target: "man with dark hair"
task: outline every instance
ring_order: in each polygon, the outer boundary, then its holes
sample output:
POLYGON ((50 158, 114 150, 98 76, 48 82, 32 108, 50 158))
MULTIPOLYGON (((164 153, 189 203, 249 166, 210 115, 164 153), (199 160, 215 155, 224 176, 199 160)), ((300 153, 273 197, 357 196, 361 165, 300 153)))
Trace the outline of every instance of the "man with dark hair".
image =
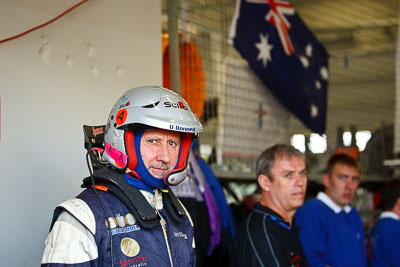
POLYGON ((400 234, 400 179, 393 179, 387 183, 381 191, 381 206, 383 211, 379 218, 371 230, 369 237, 369 251, 368 255, 369 265, 373 267, 378 266, 383 266, 387 267, 396 266, 400 266, 400 256, 399 258, 400 246, 399 240, 400 234))
POLYGON ((293 216, 297 208, 303 204, 306 189, 307 181, 305 162, 301 153, 291 146, 287 145, 278 144, 267 149, 261 154, 257 162, 256 171, 258 182, 261 189, 261 201, 255 204, 250 214, 236 234, 233 247, 235 259, 232 262, 238 266, 308 266, 305 256, 298 237, 298 227, 293 225, 293 216))
POLYGON ((360 166, 357 160, 346 154, 335 154, 329 159, 325 173, 323 175, 323 183, 325 187, 325 192, 319 192, 316 198, 305 202, 303 206, 298 209, 296 213, 296 224, 300 226, 300 239, 310 266, 357 266, 359 267, 366 266, 366 257, 364 240, 364 230, 360 215, 350 204, 359 185, 360 166))

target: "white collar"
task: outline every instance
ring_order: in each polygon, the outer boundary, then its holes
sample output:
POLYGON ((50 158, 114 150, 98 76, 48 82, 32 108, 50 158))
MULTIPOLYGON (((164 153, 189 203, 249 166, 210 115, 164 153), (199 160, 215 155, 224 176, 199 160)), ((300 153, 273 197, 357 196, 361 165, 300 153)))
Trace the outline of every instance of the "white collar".
POLYGON ((389 211, 384 211, 386 212, 382 212, 379 218, 391 218, 396 220, 400 220, 400 218, 396 213, 389 211))
POLYGON ((148 202, 154 209, 159 210, 163 209, 163 207, 162 196, 160 191, 157 187, 157 189, 155 189, 154 194, 151 193, 145 190, 140 190, 140 191, 146 199, 148 202))
POLYGON ((350 205, 346 205, 343 209, 340 207, 335 203, 333 201, 328 195, 323 192, 319 192, 317 196, 317 198, 330 208, 337 214, 341 212, 342 210, 346 213, 349 213, 351 210, 352 209, 350 205))

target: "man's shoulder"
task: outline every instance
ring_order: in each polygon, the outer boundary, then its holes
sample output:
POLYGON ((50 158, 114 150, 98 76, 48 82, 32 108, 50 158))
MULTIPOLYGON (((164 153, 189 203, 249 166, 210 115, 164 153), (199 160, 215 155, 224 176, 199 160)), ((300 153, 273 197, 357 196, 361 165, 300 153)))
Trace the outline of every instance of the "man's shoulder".
POLYGON ((322 201, 317 198, 312 198, 314 199, 307 200, 298 210, 312 209, 319 208, 325 208, 327 207, 322 201))
POLYGON ((381 229, 389 230, 390 232, 394 232, 400 233, 400 220, 398 220, 391 218, 379 218, 376 223, 375 226, 375 227, 380 226, 381 229))
POLYGON ((103 210, 101 205, 111 206, 110 205, 114 206, 119 205, 120 202, 116 201, 113 195, 106 191, 99 190, 95 193, 93 189, 89 188, 84 190, 75 197, 65 201, 57 206, 54 212, 53 216, 53 220, 57 219, 58 215, 63 211, 66 211, 74 217, 84 225, 94 234, 96 231, 95 227, 96 225, 96 218, 100 216, 101 218, 103 215, 103 210))
POLYGON ((241 223, 236 232, 235 239, 236 246, 242 247, 244 243, 249 242, 249 237, 255 242, 259 242, 265 238, 264 230, 268 231, 270 235, 271 234, 275 233, 275 228, 270 218, 271 215, 274 216, 274 212, 267 207, 259 204, 255 204, 246 219, 241 223))
POLYGON ((309 219, 310 218, 327 218, 329 212, 331 212, 330 208, 324 204, 321 200, 315 198, 307 201, 300 207, 297 210, 295 214, 296 221, 298 222, 309 219))
POLYGON ((87 188, 84 190, 75 197, 83 200, 91 206, 96 206, 100 205, 99 198, 104 202, 110 202, 108 201, 114 202, 115 198, 114 194, 110 193, 106 188, 102 189, 96 189, 96 193, 92 188, 87 188))
MULTIPOLYGON (((255 203, 251 211, 248 215, 245 221, 246 224, 249 225, 262 222, 264 219, 265 215, 269 214, 269 210, 268 208, 264 206, 259 204, 260 203, 255 203)), ((251 226, 250 229, 252 228, 251 226)))
POLYGON ((362 218, 361 217, 361 215, 357 209, 353 206, 349 205, 351 208, 350 212, 348 213, 356 217, 362 218))
POLYGON ((254 204, 252 209, 251 214, 256 214, 262 216, 271 216, 271 215, 278 218, 282 218, 281 217, 279 214, 269 207, 264 205, 259 202, 258 202, 254 204))
POLYGON ((263 223, 267 223, 270 221, 265 221, 265 218, 272 215, 274 216, 275 214, 276 213, 269 208, 260 204, 261 203, 255 203, 251 211, 246 218, 241 224, 238 229, 237 232, 242 232, 247 234, 249 232, 256 232, 262 230, 262 227, 263 223))
POLYGON ((71 215, 79 221, 84 225, 94 234, 96 233, 96 223, 95 216, 93 212, 93 211, 85 200, 78 198, 73 198, 66 201, 65 201, 57 206, 55 214, 57 214, 57 210, 58 210, 58 214, 60 214, 64 211, 68 212, 71 215))

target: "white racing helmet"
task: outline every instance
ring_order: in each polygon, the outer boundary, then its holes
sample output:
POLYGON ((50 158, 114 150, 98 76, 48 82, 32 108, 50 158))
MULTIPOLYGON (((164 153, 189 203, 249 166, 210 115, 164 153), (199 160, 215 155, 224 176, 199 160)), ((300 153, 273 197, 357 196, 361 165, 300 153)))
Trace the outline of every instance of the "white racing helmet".
POLYGON ((181 143, 179 159, 175 168, 167 173, 164 179, 164 184, 174 185, 178 184, 185 179, 187 172, 186 166, 190 148, 194 136, 203 131, 202 125, 197 117, 191 110, 187 102, 179 95, 172 91, 162 87, 152 86, 145 86, 132 89, 124 93, 115 104, 109 115, 105 131, 105 151, 102 158, 119 170, 123 171, 128 168, 131 172, 140 177, 140 175, 134 171, 138 163, 134 139, 134 135, 135 127, 144 125, 149 127, 181 132, 181 143))

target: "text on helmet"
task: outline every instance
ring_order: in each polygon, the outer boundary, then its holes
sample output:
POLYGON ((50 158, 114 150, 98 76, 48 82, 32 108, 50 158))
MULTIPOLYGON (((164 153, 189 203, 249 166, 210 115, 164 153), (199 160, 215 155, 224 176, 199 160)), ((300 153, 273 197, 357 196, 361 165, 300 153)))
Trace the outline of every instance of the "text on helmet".
POLYGON ((169 128, 170 130, 174 130, 182 132, 194 132, 196 131, 195 127, 184 127, 177 125, 170 125, 169 128))
POLYGON ((177 108, 187 110, 189 109, 184 105, 184 103, 180 101, 180 102, 175 103, 171 102, 164 102, 165 107, 168 108, 172 107, 173 108, 177 108))

